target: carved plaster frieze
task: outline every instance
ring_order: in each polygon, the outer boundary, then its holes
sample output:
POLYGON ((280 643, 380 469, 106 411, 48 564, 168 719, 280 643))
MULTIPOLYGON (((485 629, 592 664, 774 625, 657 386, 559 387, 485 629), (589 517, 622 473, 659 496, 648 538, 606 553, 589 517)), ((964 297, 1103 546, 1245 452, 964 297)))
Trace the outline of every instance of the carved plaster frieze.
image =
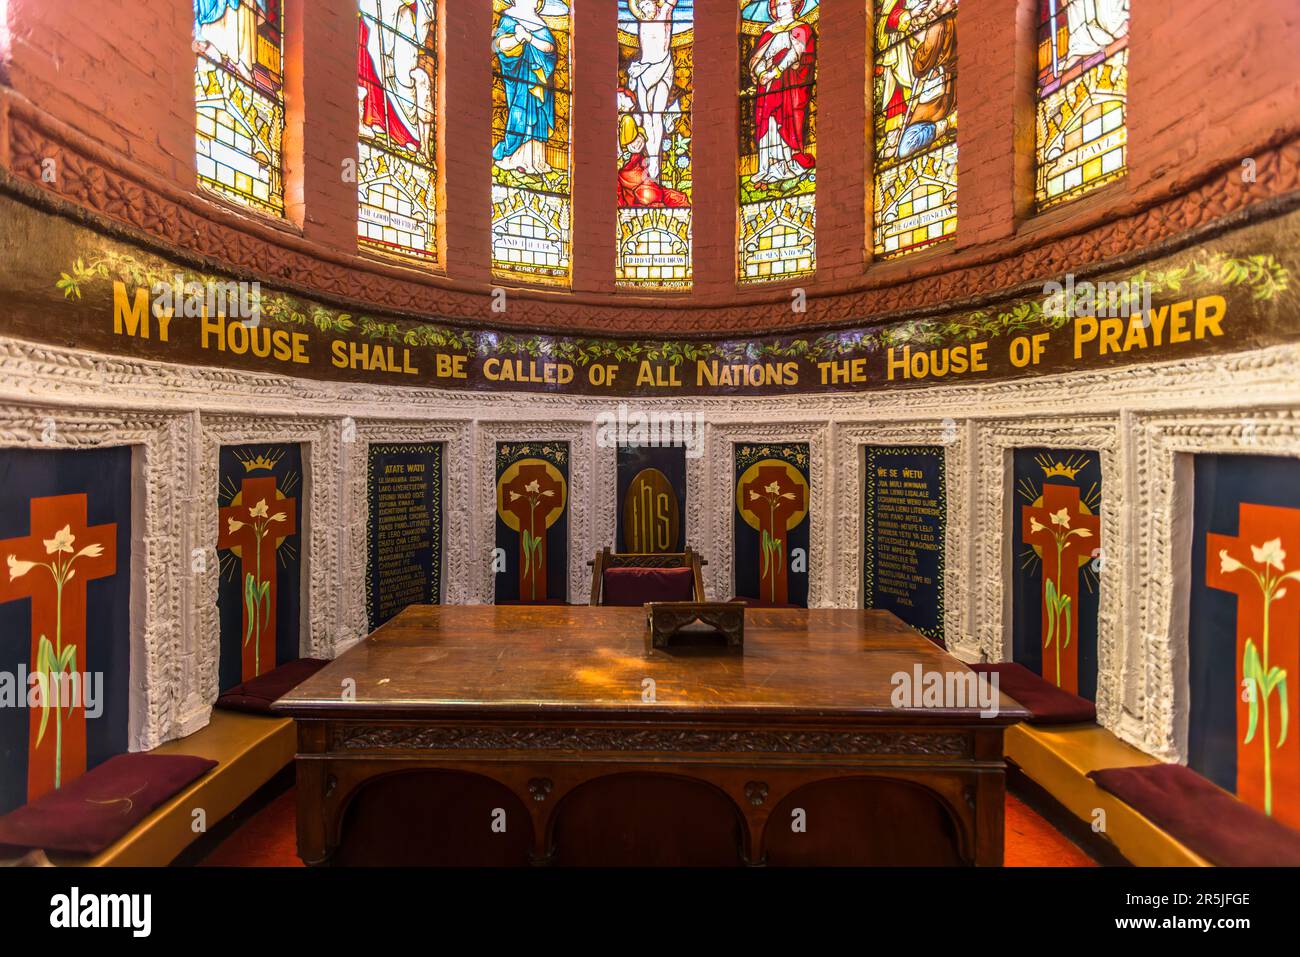
MULTIPOLYGON (((1198 454, 1233 454, 1300 457, 1300 402, 1292 402, 1289 408, 1268 408, 1244 405, 1237 409, 1198 410, 1172 414, 1132 414, 1128 434, 1132 449, 1131 480, 1135 489, 1131 518, 1133 535, 1131 592, 1136 606, 1127 618, 1132 630, 1128 662, 1134 673, 1125 676, 1125 720, 1115 732, 1143 750, 1169 761, 1186 761, 1190 693, 1188 673, 1188 600, 1192 578, 1204 575, 1204 569, 1191 568, 1193 492, 1193 457, 1198 454)), ((1245 397, 1224 395, 1239 402, 1245 397)))
POLYGON ((1008 661, 1012 659, 1011 580, 1020 547, 1012 539, 1014 509, 1019 506, 1012 483, 1012 453, 1016 448, 1041 447, 1095 451, 1100 454, 1102 476, 1101 553, 1096 560, 1100 583, 1098 634, 1098 722, 1111 729, 1121 724, 1122 698, 1120 691, 1125 662, 1121 645, 1122 627, 1131 590, 1128 528, 1124 520, 1130 510, 1126 495, 1119 416, 1049 418, 1022 418, 974 423, 975 468, 971 582, 975 642, 985 661, 1008 661))
POLYGON ((769 421, 762 424, 710 423, 707 432, 707 519, 701 541, 704 555, 710 563, 703 570, 707 598, 724 602, 735 595, 733 558, 734 524, 736 517, 734 464, 734 447, 739 444, 806 442, 810 448, 809 557, 808 605, 812 608, 834 607, 830 584, 834 571, 830 564, 826 533, 835 500, 834 478, 826 466, 829 426, 823 422, 793 421, 769 421))
POLYGON ((219 568, 216 546, 218 527, 219 449, 230 444, 298 443, 303 446, 302 516, 305 527, 301 534, 304 589, 300 625, 300 653, 305 657, 331 657, 346 621, 341 606, 348 592, 346 582, 354 571, 345 567, 340 505, 344 481, 344 460, 340 451, 342 422, 336 419, 300 417, 269 412, 264 415, 201 415, 199 423, 201 441, 191 474, 196 476, 197 501, 191 503, 192 542, 206 556, 196 589, 194 612, 199 636, 199 686, 190 706, 192 713, 205 715, 218 694, 220 636, 217 603, 219 568))
POLYGON ((600 473, 613 467, 613 457, 606 448, 597 456, 594 441, 595 427, 593 421, 571 420, 483 421, 476 423, 474 438, 477 495, 473 507, 474 526, 472 554, 462 557, 470 569, 469 603, 493 604, 495 591, 492 556, 495 545, 496 486, 495 459, 497 442, 567 442, 569 446, 569 509, 568 602, 583 604, 590 595, 591 570, 586 566, 598 548, 596 534, 607 535, 600 543, 613 545, 613 514, 597 518, 593 513, 597 494, 607 498, 608 475, 600 473))
POLYGON ((339 427, 345 471, 338 523, 342 533, 343 570, 346 576, 345 590, 348 597, 339 610, 339 628, 333 651, 336 656, 369 633, 365 569, 368 562, 368 530, 369 516, 367 478, 369 449, 372 444, 413 444, 444 443, 443 462, 442 602, 449 604, 465 604, 470 586, 470 565, 459 559, 458 543, 470 541, 470 502, 472 476, 466 466, 472 459, 470 421, 427 421, 356 419, 349 416, 340 421, 339 427))
POLYGON ((942 446, 944 451, 947 514, 945 520, 944 577, 944 636, 947 647, 963 659, 973 660, 978 648, 971 625, 968 581, 970 573, 969 532, 971 507, 969 493, 971 426, 948 416, 938 421, 837 422, 834 429, 835 471, 839 493, 835 533, 836 575, 836 607, 863 607, 863 544, 864 448, 870 446, 942 446))
POLYGON ((185 692, 194 685, 197 641, 187 614, 190 587, 188 540, 189 501, 186 489, 176 483, 176 477, 188 474, 193 442, 193 417, 187 414, 145 413, 101 407, 90 409, 0 402, 0 447, 48 450, 70 450, 125 446, 133 449, 131 560, 132 599, 130 608, 131 670, 128 736, 130 750, 147 750, 182 732, 185 692))

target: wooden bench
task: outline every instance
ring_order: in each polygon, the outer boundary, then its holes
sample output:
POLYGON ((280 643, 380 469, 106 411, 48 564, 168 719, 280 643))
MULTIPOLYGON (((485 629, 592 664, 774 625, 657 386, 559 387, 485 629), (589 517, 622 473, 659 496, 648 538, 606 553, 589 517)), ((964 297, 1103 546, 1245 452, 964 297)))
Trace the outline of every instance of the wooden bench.
POLYGON ((1030 725, 1023 722, 1007 727, 1004 738, 1004 756, 1073 815, 1091 827, 1097 808, 1105 813, 1105 830, 1099 834, 1132 864, 1142 866, 1213 866, 1115 796, 1099 788, 1087 775, 1088 771, 1163 763, 1128 744, 1098 725, 1030 725))
POLYGON ((288 719, 214 710, 208 725, 189 736, 162 744, 151 753, 193 755, 218 761, 215 768, 160 806, 111 846, 92 858, 55 854, 47 855, 55 866, 166 866, 202 835, 195 832, 193 812, 201 807, 206 815, 206 828, 211 829, 293 760, 297 744, 294 722, 288 719))

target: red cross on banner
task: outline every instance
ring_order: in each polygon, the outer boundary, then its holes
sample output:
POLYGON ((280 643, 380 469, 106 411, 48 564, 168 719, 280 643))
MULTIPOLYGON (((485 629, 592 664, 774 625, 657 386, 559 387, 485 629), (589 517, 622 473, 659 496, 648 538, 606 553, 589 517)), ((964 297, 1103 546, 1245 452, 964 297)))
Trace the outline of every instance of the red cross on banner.
POLYGON ((0 575, 0 603, 29 597, 31 601, 31 671, 45 683, 40 706, 32 709, 29 723, 28 796, 29 802, 81 775, 86 769, 86 722, 81 681, 63 677, 86 672, 87 583, 116 574, 116 524, 87 526, 87 495, 73 494, 31 499, 29 536, 0 541, 0 555, 5 556, 7 571, 0 575))
POLYGON ((1080 568, 1095 552, 1099 545, 1100 522, 1098 517, 1082 509, 1078 487, 1044 483, 1040 505, 1023 506, 1022 516, 1023 542, 1037 547, 1043 563, 1042 621, 1043 661, 1043 677, 1065 690, 1077 695, 1079 688, 1078 648, 1080 568))
POLYGON ((565 501, 564 479, 553 466, 541 460, 522 460, 502 474, 498 497, 503 520, 519 532, 519 599, 526 602, 543 601, 547 598, 547 529, 558 517, 565 501))
POLYGON ((218 548, 237 550, 240 557, 243 599, 242 681, 274 669, 276 665, 277 549, 285 537, 296 533, 296 499, 277 497, 277 480, 273 477, 243 478, 237 501, 219 511, 218 548))
POLYGON ((1297 677, 1300 673, 1300 509, 1240 503, 1237 536, 1207 534, 1206 585, 1237 594, 1236 636, 1237 722, 1237 796, 1292 827, 1300 827, 1300 735, 1296 732, 1298 705, 1297 677))
POLYGON ((742 513, 750 517, 760 533, 760 548, 759 599, 764 604, 783 605, 788 603, 788 532, 795 518, 801 519, 807 508, 807 484, 793 479, 794 469, 781 462, 759 463, 746 482, 743 478, 739 490, 742 513))

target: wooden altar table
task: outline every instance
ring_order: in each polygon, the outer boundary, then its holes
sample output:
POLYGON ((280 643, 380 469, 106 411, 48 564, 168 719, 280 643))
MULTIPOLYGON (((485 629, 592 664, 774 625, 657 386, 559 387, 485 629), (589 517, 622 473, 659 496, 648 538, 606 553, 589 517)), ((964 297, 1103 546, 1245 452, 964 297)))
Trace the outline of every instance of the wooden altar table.
POLYGON ((273 706, 296 721, 299 855, 309 864, 1002 864, 1004 820, 1003 730, 1026 713, 1004 696, 995 717, 980 717, 978 706, 896 708, 891 701, 896 673, 968 672, 965 666, 891 615, 881 611, 748 609, 743 654, 721 649, 650 650, 643 609, 581 606, 411 606, 273 706))

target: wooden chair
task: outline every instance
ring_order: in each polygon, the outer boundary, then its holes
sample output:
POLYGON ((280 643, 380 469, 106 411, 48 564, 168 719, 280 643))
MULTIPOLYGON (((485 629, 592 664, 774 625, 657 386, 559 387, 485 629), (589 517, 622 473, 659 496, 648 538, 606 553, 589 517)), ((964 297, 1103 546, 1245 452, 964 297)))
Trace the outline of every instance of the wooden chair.
POLYGON ((603 590, 604 574, 607 569, 620 568, 691 568, 693 575, 693 600, 699 602, 705 601, 701 567, 708 563, 689 547, 682 553, 615 553, 607 546, 596 552, 595 558, 587 563, 593 570, 589 605, 603 605, 603 590))

